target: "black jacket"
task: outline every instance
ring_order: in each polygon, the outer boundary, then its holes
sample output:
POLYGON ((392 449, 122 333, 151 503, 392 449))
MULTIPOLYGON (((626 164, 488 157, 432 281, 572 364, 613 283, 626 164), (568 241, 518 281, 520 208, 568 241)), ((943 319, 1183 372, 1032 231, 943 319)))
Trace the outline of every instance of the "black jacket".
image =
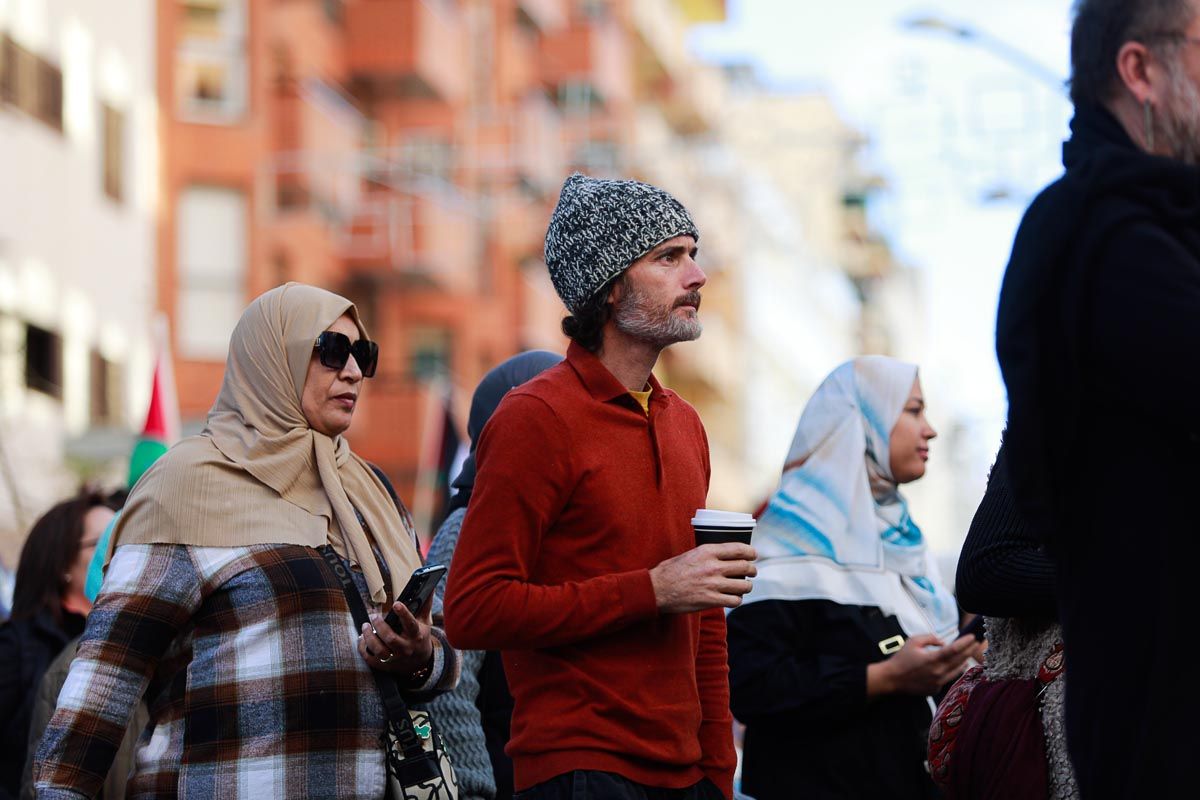
POLYGON ((1002 444, 988 480, 986 492, 975 513, 958 561, 955 585, 958 603, 967 611, 994 617, 1022 618, 1028 620, 1051 621, 1056 619, 1055 567, 1043 543, 1018 510, 1010 487, 1007 447, 1002 444))
POLYGON ((0 624, 0 800, 17 797, 21 782, 21 772, 25 764, 32 709, 42 677, 50 664, 67 643, 83 632, 84 616, 64 613, 63 625, 59 626, 46 611, 32 617, 0 624))
POLYGON ((746 725, 742 772, 742 790, 759 800, 886 798, 922 800, 939 796, 924 767, 931 710, 925 697, 897 696, 866 699, 866 666, 885 658, 878 643, 903 633, 896 620, 873 607, 846 606, 823 600, 767 600, 738 607, 728 617, 731 705, 734 716, 746 725))
POLYGON ((1108 111, 1079 108, 1064 153, 1065 175, 1036 198, 1020 226, 1003 286, 997 326, 997 349, 1009 396, 1008 458, 1016 503, 1048 544, 1057 568, 1057 601, 1067 654, 1066 717, 1069 746, 1083 797, 1173 796, 1191 785, 1194 754, 1200 747, 1200 699, 1183 653, 1194 625, 1196 565, 1200 560, 1200 522, 1193 499, 1200 481, 1200 181, 1200 169, 1140 152, 1108 111))

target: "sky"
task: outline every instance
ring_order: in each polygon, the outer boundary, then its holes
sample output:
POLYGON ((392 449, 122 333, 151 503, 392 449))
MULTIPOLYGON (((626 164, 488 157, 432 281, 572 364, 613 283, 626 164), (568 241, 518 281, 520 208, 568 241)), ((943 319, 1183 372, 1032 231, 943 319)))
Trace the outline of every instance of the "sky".
POLYGON ((779 90, 827 91, 846 120, 869 138, 864 164, 887 181, 872 209, 873 218, 901 260, 919 272, 924 300, 928 339, 919 359, 931 412, 967 431, 965 457, 980 487, 999 441, 1007 404, 994 355, 994 316, 1000 281, 1022 211, 1039 189, 1061 173, 1060 146, 1067 135, 1071 109, 1061 82, 1068 76, 1070 0, 944 0, 927 4, 910 0, 843 0, 833 3, 810 0, 729 0, 726 23, 696 27, 689 38, 692 51, 708 62, 752 63, 767 84, 779 90), (908 28, 904 22, 915 17, 936 17, 978 31, 975 40, 962 40, 942 32, 908 28), (1017 49, 1042 69, 1017 64, 1002 52, 1006 47, 1017 49))

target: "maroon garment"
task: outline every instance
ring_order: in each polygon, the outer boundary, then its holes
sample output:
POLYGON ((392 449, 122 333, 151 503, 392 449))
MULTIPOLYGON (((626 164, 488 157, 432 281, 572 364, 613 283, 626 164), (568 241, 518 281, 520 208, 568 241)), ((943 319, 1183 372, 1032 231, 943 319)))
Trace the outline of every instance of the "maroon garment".
POLYGON ((961 722, 944 793, 947 800, 1010 800, 1014 798, 1047 798, 1049 790, 1047 761, 1044 735, 1037 694, 1042 685, 1037 679, 1010 679, 994 681, 981 680, 970 693, 968 709, 961 722))

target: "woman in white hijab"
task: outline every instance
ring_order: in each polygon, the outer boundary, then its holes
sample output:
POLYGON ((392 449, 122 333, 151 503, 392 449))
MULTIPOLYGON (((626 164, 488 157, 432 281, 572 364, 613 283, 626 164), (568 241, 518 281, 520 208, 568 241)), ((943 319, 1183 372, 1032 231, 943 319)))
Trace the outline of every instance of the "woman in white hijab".
POLYGON ((916 366, 869 355, 841 365, 825 379, 803 412, 777 489, 760 518, 753 542, 759 556, 754 591, 728 616, 732 711, 746 727, 742 788, 758 800, 867 797, 910 798, 938 797, 923 765, 931 708, 927 699, 956 677, 976 648, 972 636, 957 637, 958 607, 942 581, 898 486, 922 477, 935 431, 928 423, 916 366))
POLYGON ((183 440, 159 460, 136 485, 114 532, 115 547, 98 598, 39 752, 33 776, 39 796, 95 796, 138 699, 144 695, 150 712, 126 794, 133 797, 322 798, 382 798, 385 792, 384 709, 372 670, 390 672, 414 700, 454 686, 458 661, 441 632, 430 625, 429 606, 416 616, 396 602, 401 628, 393 631, 380 618, 420 560, 408 515, 378 472, 352 452, 345 437, 365 378, 374 375, 378 354, 350 301, 315 287, 287 283, 260 296, 247 308, 233 332, 222 388, 201 435, 183 440), (337 571, 349 572, 373 622, 357 629, 337 571))

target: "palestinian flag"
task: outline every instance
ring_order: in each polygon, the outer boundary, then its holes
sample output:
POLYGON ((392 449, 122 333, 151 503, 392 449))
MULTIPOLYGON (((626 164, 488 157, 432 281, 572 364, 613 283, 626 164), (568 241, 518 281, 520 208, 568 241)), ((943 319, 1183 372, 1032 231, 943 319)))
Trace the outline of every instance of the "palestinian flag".
POLYGON ((160 349, 155 367, 149 407, 144 427, 131 453, 127 486, 131 489, 146 470, 178 440, 180 427, 178 406, 168 341, 165 335, 165 326, 160 320, 160 349))

